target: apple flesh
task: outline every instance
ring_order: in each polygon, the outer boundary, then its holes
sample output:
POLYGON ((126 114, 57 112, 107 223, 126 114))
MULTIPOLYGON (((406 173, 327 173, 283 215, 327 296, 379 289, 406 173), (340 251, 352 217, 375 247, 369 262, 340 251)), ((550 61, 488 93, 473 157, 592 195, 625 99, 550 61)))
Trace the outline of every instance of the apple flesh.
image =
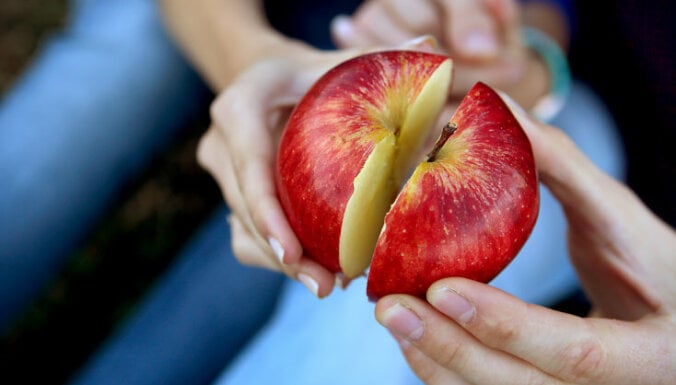
POLYGON ((368 266, 386 213, 415 161, 415 157, 444 105, 450 85, 452 65, 447 57, 432 54, 408 51, 387 51, 357 57, 339 65, 320 78, 300 101, 290 116, 281 139, 276 167, 278 196, 291 225, 304 248, 305 253, 333 272, 341 272, 350 279, 361 275, 368 266))
POLYGON ((411 169, 419 162, 423 143, 437 130, 434 126, 446 100, 451 82, 452 62, 444 56, 408 51, 387 51, 357 57, 339 65, 320 78, 301 100, 292 113, 281 138, 275 174, 279 199, 293 229, 303 246, 305 254, 332 271, 353 279, 369 268, 367 294, 371 301, 395 292, 423 296, 431 282, 447 276, 462 276, 488 282, 512 260, 529 235, 537 217, 538 205, 537 179, 532 152, 526 135, 499 96, 488 86, 478 83, 463 100, 448 126, 456 130, 447 140, 439 142, 432 156, 418 165, 408 180, 411 169))

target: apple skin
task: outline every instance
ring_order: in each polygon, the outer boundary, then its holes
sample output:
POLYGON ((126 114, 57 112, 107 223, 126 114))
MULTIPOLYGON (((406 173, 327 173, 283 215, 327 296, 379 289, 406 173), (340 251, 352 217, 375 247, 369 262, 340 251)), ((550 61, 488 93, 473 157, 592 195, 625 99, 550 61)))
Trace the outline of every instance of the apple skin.
MULTIPOLYGON (((315 260, 332 272, 341 272, 339 257, 339 240, 346 205, 353 192, 353 182, 377 143, 396 127, 398 116, 437 67, 449 58, 440 55, 408 51, 386 51, 360 56, 340 64, 321 77, 309 90, 294 109, 287 123, 280 141, 275 173, 278 196, 292 228, 302 245, 306 256, 315 260), (392 95, 405 89, 409 93, 403 98, 392 95), (384 127, 391 122, 395 127, 384 127)), ((396 196, 382 198, 392 202, 396 196)))
POLYGON ((397 293, 424 297, 428 288, 433 282, 446 277, 464 277, 483 282, 490 282, 514 258, 529 236, 537 218, 539 207, 538 180, 530 142, 516 119, 496 92, 485 84, 477 83, 463 100, 451 120, 458 128, 444 145, 434 161, 421 164, 403 188, 385 219, 385 226, 376 246, 368 277, 367 294, 372 302, 385 295, 397 293))

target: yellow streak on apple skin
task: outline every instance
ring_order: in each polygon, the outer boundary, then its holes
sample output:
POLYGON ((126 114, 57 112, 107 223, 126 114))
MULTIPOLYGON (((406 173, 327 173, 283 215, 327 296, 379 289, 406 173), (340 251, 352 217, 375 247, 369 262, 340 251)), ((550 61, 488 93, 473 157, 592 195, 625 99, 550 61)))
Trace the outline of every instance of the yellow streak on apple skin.
MULTIPOLYGON (((508 182, 504 179, 496 179, 494 175, 489 175, 486 170, 499 170, 503 172, 505 168, 502 162, 508 152, 505 148, 474 140, 472 132, 462 130, 450 138, 439 152, 434 162, 424 162, 418 165, 415 171, 407 183, 413 186, 420 186, 420 178, 427 173, 431 173, 444 180, 438 181, 439 186, 443 186, 452 194, 462 190, 470 191, 476 194, 475 198, 480 202, 495 202, 498 196, 509 188, 518 190, 526 186, 527 182, 513 170, 515 180, 508 182), (504 187, 500 182, 505 183, 504 187)), ((415 194, 409 194, 403 199, 416 200, 415 194)))
MULTIPOLYGON (((449 218, 441 221, 453 223, 452 218, 458 215, 471 217, 471 222, 464 223, 468 226, 480 226, 483 230, 482 239, 455 237, 455 234, 448 234, 449 228, 443 227, 447 237, 455 240, 444 247, 452 247, 461 250, 472 250, 477 248, 496 249, 500 250, 508 245, 500 242, 486 243, 491 239, 506 239, 503 235, 509 233, 510 227, 508 221, 496 220, 507 213, 499 212, 504 207, 510 207, 510 202, 521 199, 513 196, 526 188, 528 183, 517 171, 500 163, 510 154, 500 147, 474 139, 471 131, 461 131, 456 137, 451 137, 439 153, 434 162, 422 162, 416 169, 398 198, 399 210, 403 212, 409 210, 408 205, 416 205, 422 201, 428 201, 427 194, 435 194, 433 201, 448 202, 443 207, 431 205, 429 210, 439 210, 440 218, 449 218), (464 198, 464 202, 457 201, 459 196, 464 198), (422 178, 428 178, 426 183, 422 183, 422 178)), ((451 249, 445 251, 452 256, 451 249)), ((480 251, 475 255, 483 255, 480 251)), ((460 270, 466 268, 459 265, 460 270)), ((472 263, 479 263, 473 259, 472 263)))
MULTIPOLYGON (((331 140, 337 140, 341 142, 339 148, 349 149, 349 147, 357 144, 360 146, 368 146, 381 140, 390 133, 386 129, 376 121, 364 122, 364 116, 372 116, 372 111, 374 108, 370 102, 358 96, 353 96, 347 105, 345 100, 330 100, 326 102, 326 106, 321 112, 312 117, 320 122, 331 122, 332 127, 336 127, 336 132, 329 136, 331 140)), ((329 148, 333 144, 329 144, 329 148)))

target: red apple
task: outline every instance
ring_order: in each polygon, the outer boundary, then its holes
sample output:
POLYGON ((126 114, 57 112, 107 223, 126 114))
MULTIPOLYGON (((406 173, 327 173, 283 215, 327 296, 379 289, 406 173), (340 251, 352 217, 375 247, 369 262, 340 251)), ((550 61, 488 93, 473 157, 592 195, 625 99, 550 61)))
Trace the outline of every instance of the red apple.
POLYGON ((518 122, 496 92, 484 84, 478 83, 468 93, 449 122, 449 138, 443 137, 428 160, 419 165, 400 193, 385 219, 385 226, 378 240, 368 276, 367 293, 372 300, 391 293, 402 293, 424 296, 428 287, 435 281, 444 277, 459 276, 483 282, 489 282, 513 259, 528 238, 535 223, 539 209, 538 182, 530 143, 518 122))
POLYGON ((280 202, 307 255, 332 271, 353 278, 363 274, 373 259, 368 280, 368 297, 374 300, 389 293, 406 293, 421 296, 432 281, 443 277, 460 275, 484 281, 490 280, 511 260, 527 238, 537 215, 538 202, 536 174, 530 144, 517 122, 495 92, 483 84, 477 85, 462 103, 448 127, 458 128, 448 141, 441 141, 431 158, 420 164, 407 183, 406 178, 418 160, 422 145, 431 134, 450 89, 452 64, 445 56, 407 51, 387 51, 357 57, 335 67, 316 82, 292 112, 281 139, 276 167, 276 181, 280 202))
POLYGON ((352 59, 331 70, 316 82, 292 112, 281 138, 277 164, 277 185, 279 198, 288 218, 306 253, 334 272, 341 272, 351 278, 361 275, 368 265, 385 215, 410 169, 414 156, 445 102, 452 72, 451 61, 443 56, 405 51, 370 54, 352 59))

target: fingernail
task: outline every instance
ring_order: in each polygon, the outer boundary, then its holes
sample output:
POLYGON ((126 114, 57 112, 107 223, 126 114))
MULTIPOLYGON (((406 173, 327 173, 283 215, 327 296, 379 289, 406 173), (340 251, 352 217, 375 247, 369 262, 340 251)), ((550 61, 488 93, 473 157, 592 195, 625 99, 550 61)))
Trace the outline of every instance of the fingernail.
POLYGON ((297 278, 306 288, 316 296, 318 297, 318 290, 319 286, 317 281, 315 279, 308 275, 303 273, 299 273, 297 278))
POLYGON ((352 280, 348 278, 343 274, 338 272, 335 276, 335 287, 338 287, 342 289, 346 289, 351 282, 352 280))
POLYGON ((399 345, 401 349, 405 350, 409 348, 411 346, 410 342, 406 339, 393 332, 388 329, 391 335, 399 345))
POLYGON ((285 253, 283 248, 281 244, 277 239, 273 237, 269 237, 268 242, 270 246, 280 262, 284 265, 284 255, 285 253))
POLYGON ((402 44, 402 48, 415 49, 423 51, 431 52, 435 51, 438 47, 438 41, 434 36, 430 35, 423 35, 418 37, 417 37, 407 41, 402 44))
POLYGON ((346 40, 350 40, 354 34, 354 29, 351 21, 349 17, 345 15, 338 15, 332 20, 331 24, 332 30, 335 35, 341 39, 346 40))
POLYGON ((422 336, 424 332, 424 325, 421 319, 410 309, 397 302, 395 304, 385 311, 382 322, 384 326, 394 333, 408 340, 419 340, 422 336))
POLYGON ((485 56, 495 55, 498 48, 498 44, 493 34, 487 33, 483 31, 472 31, 465 36, 462 42, 465 53, 470 55, 485 56))
POLYGON ((471 302, 451 288, 443 287, 432 292, 428 299, 433 306, 457 322, 463 324, 470 322, 475 317, 475 309, 471 302))

